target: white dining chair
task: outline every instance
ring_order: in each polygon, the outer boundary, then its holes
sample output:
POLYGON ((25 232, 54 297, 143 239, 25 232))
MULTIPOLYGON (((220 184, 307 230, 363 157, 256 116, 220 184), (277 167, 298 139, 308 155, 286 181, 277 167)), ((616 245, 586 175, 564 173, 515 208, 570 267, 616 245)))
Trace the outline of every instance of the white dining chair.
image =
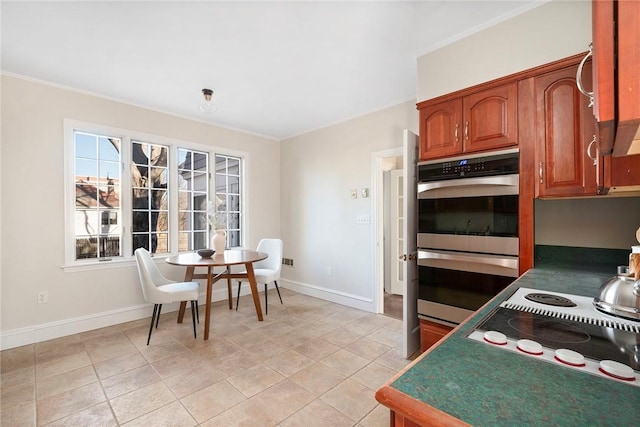
MULTIPOLYGON (((274 282, 281 304, 283 304, 279 289, 277 282, 280 278, 283 250, 283 243, 281 239, 272 239, 261 239, 256 250, 268 254, 268 258, 253 264, 255 278, 258 284, 264 284, 265 294, 265 313, 268 314, 268 301, 267 284, 274 282)), ((242 281, 238 281, 238 289, 236 305, 237 312, 240 297, 240 293, 242 281)))
POLYGON ((149 345, 151 335, 155 322, 155 327, 157 330, 162 304, 167 303, 187 301, 191 301, 191 306, 194 336, 196 339, 196 316, 199 320, 198 306, 197 302, 199 294, 199 283, 194 281, 190 282, 177 282, 167 279, 162 275, 152 259, 150 254, 145 248, 139 248, 135 250, 135 254, 142 291, 146 302, 154 304, 154 307, 147 341, 147 345, 149 345))

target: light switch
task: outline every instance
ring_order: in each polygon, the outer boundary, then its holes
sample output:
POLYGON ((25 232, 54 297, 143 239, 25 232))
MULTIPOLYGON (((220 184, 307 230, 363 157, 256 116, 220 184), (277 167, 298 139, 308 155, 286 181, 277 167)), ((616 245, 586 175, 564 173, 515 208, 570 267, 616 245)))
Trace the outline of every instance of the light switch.
POLYGON ((367 198, 368 196, 368 188, 362 188, 361 191, 361 197, 363 198, 367 198))
POLYGON ((351 198, 353 199, 357 199, 357 195, 358 195, 357 189, 353 189, 352 191, 351 189, 351 198))
POLYGON ((368 215, 359 215, 356 220, 356 223, 359 224, 370 224, 370 216, 368 215))

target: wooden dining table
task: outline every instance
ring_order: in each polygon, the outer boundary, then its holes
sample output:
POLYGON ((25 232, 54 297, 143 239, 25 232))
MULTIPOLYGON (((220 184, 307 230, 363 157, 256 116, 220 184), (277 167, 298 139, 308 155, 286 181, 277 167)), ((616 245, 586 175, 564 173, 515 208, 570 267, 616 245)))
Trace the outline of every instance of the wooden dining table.
MULTIPOLYGON (((165 260, 168 264, 186 267, 186 271, 184 281, 189 282, 195 279, 206 279, 207 283, 205 313, 204 340, 208 340, 210 323, 212 291, 212 285, 221 279, 227 279, 229 310, 233 307, 232 300, 231 279, 248 279, 257 315, 259 321, 263 321, 263 318, 253 266, 253 263, 267 258, 269 254, 248 250, 226 250, 221 254, 216 254, 211 257, 202 257, 196 253, 185 253, 169 257, 165 260), (231 267, 235 265, 244 265, 245 273, 231 273, 231 267), (195 274, 195 269, 201 267, 207 268, 207 273, 195 274), (222 267, 225 269, 218 273, 213 272, 215 267, 222 267)), ((186 300, 180 303, 178 318, 178 323, 182 323, 186 306, 186 300)))

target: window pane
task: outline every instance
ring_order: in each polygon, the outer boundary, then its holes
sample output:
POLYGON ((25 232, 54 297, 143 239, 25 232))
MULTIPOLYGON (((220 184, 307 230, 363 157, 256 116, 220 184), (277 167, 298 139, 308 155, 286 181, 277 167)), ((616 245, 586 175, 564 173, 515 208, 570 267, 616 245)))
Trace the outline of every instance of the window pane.
POLYGON ((229 176, 228 179, 228 188, 227 192, 230 193, 239 194, 240 190, 239 186, 240 184, 240 178, 236 176, 229 176))
POLYGON ((169 212, 168 177, 166 167, 168 160, 168 146, 134 141, 132 145, 132 159, 131 178, 133 189, 132 198, 132 205, 135 210, 132 214, 133 251, 139 247, 144 247, 153 253, 166 253, 170 251, 166 234, 157 235, 158 231, 168 232, 169 212), (149 232, 142 234, 134 233, 149 232))
POLYGON ((76 132, 75 135, 75 154, 76 158, 97 159, 97 135, 92 135, 76 132))
POLYGON ((121 226, 119 222, 120 214, 120 139, 99 135, 75 131, 74 136, 75 157, 74 162, 75 194, 75 259, 83 259, 100 258, 110 256, 121 256, 121 226))
POLYGON ((208 247, 206 243, 209 227, 206 209, 209 190, 209 180, 208 153, 180 148, 180 154, 183 161, 178 165, 179 181, 179 207, 178 228, 182 232, 179 237, 179 251, 193 250, 208 247))
POLYGON ((240 197, 236 195, 232 195, 228 197, 229 199, 229 203, 228 203, 230 212, 231 211, 239 211, 240 209, 240 197))
POLYGON ((102 137, 98 138, 99 147, 100 159, 108 161, 118 162, 120 161, 119 148, 119 140, 117 139, 102 137))
POLYGON ((223 228, 227 233, 227 247, 236 247, 241 246, 242 235, 241 230, 241 219, 240 214, 242 193, 241 192, 242 187, 241 178, 241 158, 220 155, 216 155, 216 159, 215 163, 216 167, 215 183, 216 193, 216 220, 223 228))

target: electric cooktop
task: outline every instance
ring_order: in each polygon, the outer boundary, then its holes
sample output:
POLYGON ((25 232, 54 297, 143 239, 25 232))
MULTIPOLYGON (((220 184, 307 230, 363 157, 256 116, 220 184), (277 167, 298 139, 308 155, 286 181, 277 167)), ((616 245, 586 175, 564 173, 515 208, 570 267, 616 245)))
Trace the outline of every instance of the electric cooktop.
POLYGON ((524 288, 519 288, 513 295, 488 315, 483 320, 468 337, 486 344, 559 365, 640 387, 640 322, 614 317, 597 311, 593 305, 593 298, 524 288))

